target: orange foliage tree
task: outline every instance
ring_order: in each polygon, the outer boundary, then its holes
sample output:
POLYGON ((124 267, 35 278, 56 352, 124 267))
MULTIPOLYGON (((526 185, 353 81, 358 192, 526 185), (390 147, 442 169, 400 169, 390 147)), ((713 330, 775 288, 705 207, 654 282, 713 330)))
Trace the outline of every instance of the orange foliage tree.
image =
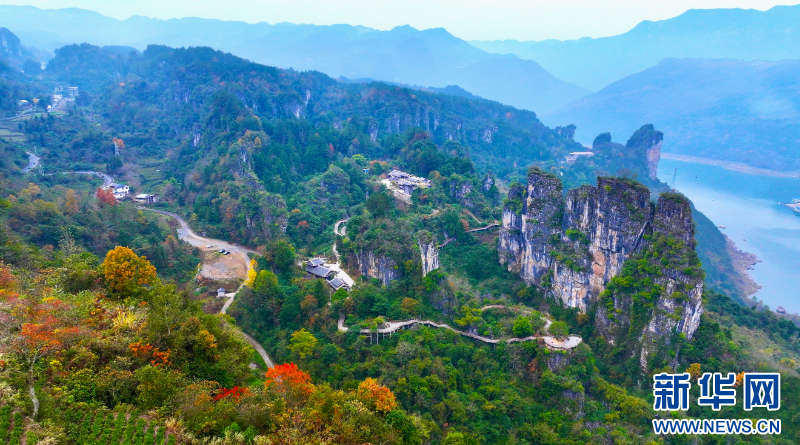
POLYGON ((135 342, 129 345, 129 349, 135 357, 146 360, 150 357, 150 365, 157 367, 167 367, 171 365, 171 361, 169 359, 171 354, 170 350, 163 351, 149 343, 135 342))
POLYGON ((386 387, 379 384, 376 379, 371 378, 367 378, 360 384, 356 393, 359 398, 368 404, 373 406, 375 410, 383 413, 387 413, 397 408, 397 402, 393 393, 386 387))
POLYGON ((69 188, 66 192, 66 197, 64 207, 66 213, 70 215, 74 215, 78 213, 80 209, 78 199, 75 191, 69 188))
POLYGON ((96 192, 96 196, 101 203, 105 205, 109 205, 113 206, 118 204, 118 201, 114 195, 114 193, 109 189, 98 188, 96 192))
POLYGON ((34 382, 35 365, 44 357, 52 355, 66 348, 89 333, 71 306, 57 299, 47 298, 40 300, 31 297, 25 298, 14 293, 2 292, 0 296, 0 352, 11 354, 27 368, 29 391, 34 407, 33 415, 34 419, 38 412, 38 400, 35 395, 34 382))
POLYGON ((122 246, 118 246, 107 253, 106 257, 101 266, 105 279, 109 287, 113 292, 125 295, 131 293, 138 287, 147 284, 153 284, 156 280, 156 269, 144 256, 140 257, 135 254, 131 249, 122 246))
POLYGON ((296 364, 292 363, 278 365, 269 369, 265 375, 266 379, 264 383, 265 387, 287 395, 298 395, 307 396, 313 393, 315 388, 311 382, 311 378, 309 374, 299 369, 296 364))
POLYGON ((125 148, 125 144, 123 140, 119 138, 114 138, 113 137, 112 142, 115 146, 117 152, 121 152, 125 148))

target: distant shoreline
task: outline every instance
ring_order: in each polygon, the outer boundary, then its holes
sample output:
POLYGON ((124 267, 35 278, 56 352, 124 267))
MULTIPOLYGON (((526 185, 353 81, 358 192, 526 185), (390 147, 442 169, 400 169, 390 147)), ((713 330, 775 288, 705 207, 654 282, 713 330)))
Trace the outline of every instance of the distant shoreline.
POLYGON ((732 261, 734 269, 739 273, 739 285, 740 289, 745 295, 748 298, 755 294, 762 286, 757 283, 749 274, 749 270, 760 261, 755 254, 741 250, 736 245, 727 235, 723 233, 726 243, 726 247, 732 261))
POLYGON ((800 178, 800 171, 792 171, 784 172, 754 167, 746 164, 736 162, 724 161, 714 159, 668 153, 662 153, 661 156, 662 159, 719 166, 725 169, 752 175, 777 177, 786 178, 800 178))

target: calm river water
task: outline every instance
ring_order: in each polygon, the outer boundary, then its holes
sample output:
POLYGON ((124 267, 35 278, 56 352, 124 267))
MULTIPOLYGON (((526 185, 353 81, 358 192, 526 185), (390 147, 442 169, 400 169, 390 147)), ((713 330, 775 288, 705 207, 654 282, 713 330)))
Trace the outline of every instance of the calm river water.
POLYGON ((659 164, 659 179, 670 183, 677 167, 676 189, 691 199, 697 208, 715 223, 727 227, 721 231, 732 239, 740 249, 755 254, 760 261, 749 273, 762 288, 754 295, 774 309, 781 305, 790 313, 800 312, 800 216, 779 203, 800 197, 800 179, 753 175, 727 170, 716 166, 662 159, 659 164))

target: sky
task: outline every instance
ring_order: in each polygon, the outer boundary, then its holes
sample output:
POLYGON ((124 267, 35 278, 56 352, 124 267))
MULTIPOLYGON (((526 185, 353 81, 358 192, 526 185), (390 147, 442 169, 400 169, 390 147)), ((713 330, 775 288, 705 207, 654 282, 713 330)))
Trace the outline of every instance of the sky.
POLYGON ((0 4, 30 5, 45 9, 76 7, 96 11, 122 20, 136 14, 161 19, 195 17, 270 23, 289 22, 323 25, 342 24, 361 25, 383 30, 407 24, 419 29, 442 28, 465 40, 491 40, 514 39, 520 40, 573 39, 584 37, 603 37, 624 33, 643 20, 662 20, 677 16, 689 9, 738 8, 765 10, 780 4, 796 4, 798 0, 787 2, 779 2, 767 0, 451 0, 125 0, 119 1, 97 0, 0 0, 0 4))

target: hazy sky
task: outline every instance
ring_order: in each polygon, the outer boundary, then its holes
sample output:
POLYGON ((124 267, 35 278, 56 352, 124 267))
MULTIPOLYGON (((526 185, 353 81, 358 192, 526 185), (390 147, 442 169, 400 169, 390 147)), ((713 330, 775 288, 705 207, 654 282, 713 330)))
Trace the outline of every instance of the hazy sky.
POLYGON ((625 32, 643 20, 660 20, 676 16, 689 9, 732 8, 750 8, 764 10, 778 4, 796 4, 798 0, 787 2, 779 2, 767 0, 305 0, 25 0, 0 0, 0 4, 26 4, 49 9, 75 7, 92 10, 120 19, 141 15, 162 19, 188 17, 197 17, 272 23, 282 22, 309 23, 324 25, 342 23, 367 26, 384 30, 407 24, 420 29, 443 27, 459 38, 488 40, 501 39, 535 40, 609 36, 625 32))

